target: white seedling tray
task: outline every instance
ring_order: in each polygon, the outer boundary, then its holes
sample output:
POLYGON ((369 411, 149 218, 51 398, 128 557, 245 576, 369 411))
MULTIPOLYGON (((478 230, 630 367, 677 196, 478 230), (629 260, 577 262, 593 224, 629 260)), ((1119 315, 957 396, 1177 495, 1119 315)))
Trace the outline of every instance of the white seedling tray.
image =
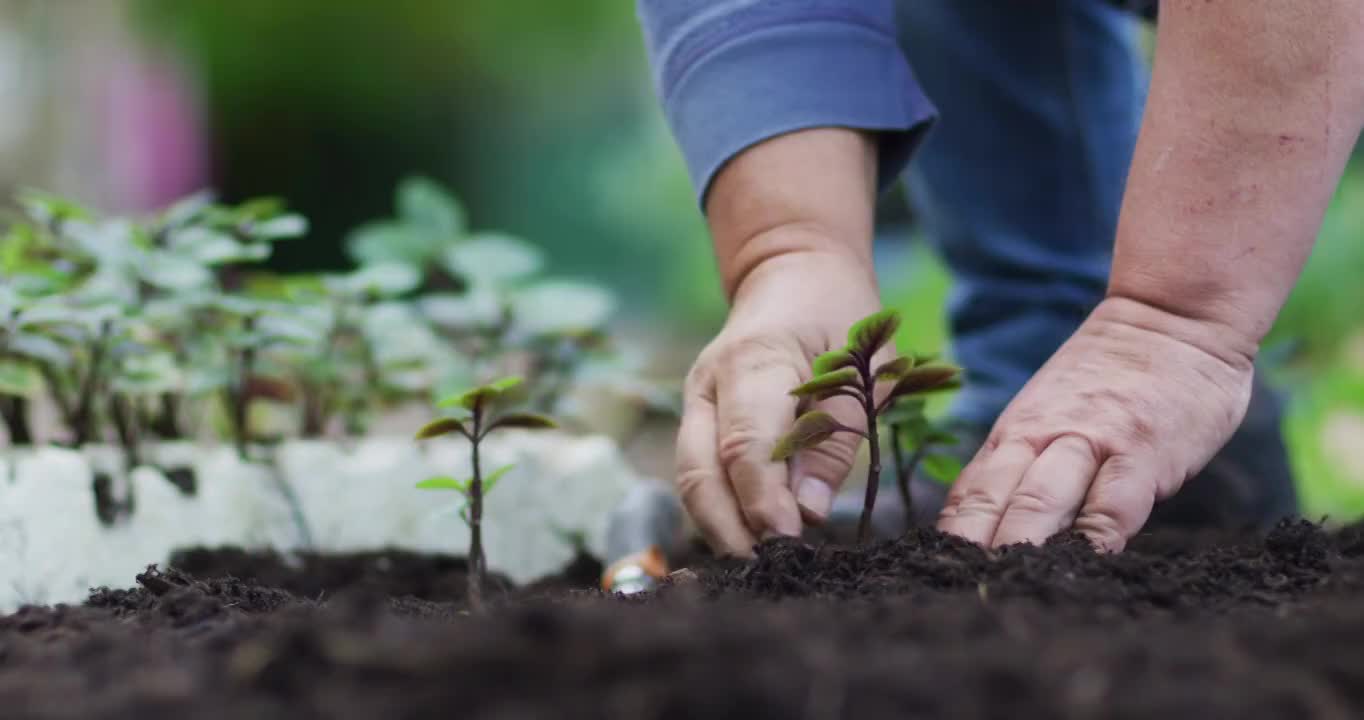
MULTIPOLYGON (((199 492, 186 497, 155 469, 140 466, 130 474, 136 505, 132 516, 108 528, 96 518, 91 479, 97 468, 122 477, 121 452, 105 445, 76 451, 51 447, 0 450, 0 610, 9 611, 25 603, 81 602, 93 586, 128 587, 149 563, 164 563, 177 547, 230 545, 286 550, 300 547, 295 526, 266 466, 242 463, 230 447, 169 444, 146 448, 146 459, 164 466, 193 465, 199 492)), ((468 442, 444 439, 417 444, 408 438, 377 437, 359 440, 349 446, 320 441, 291 441, 277 449, 277 466, 300 500, 318 550, 341 552, 393 547, 421 551, 462 554, 468 546, 468 530, 454 512, 462 500, 453 493, 412 488, 415 483, 433 474, 467 476, 470 450, 468 442)), ((607 514, 637 479, 612 440, 604 437, 577 437, 554 432, 508 432, 489 438, 482 449, 484 472, 516 463, 485 501, 485 545, 490 568, 522 582, 559 570, 573 555, 559 530, 583 531, 592 550, 601 554, 607 514)))

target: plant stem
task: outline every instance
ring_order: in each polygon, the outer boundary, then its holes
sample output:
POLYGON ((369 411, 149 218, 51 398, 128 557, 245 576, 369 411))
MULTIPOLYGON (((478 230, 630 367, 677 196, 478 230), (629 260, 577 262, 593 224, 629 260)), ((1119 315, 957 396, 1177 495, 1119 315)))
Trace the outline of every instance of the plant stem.
POLYGON ((304 438, 319 438, 324 434, 326 422, 324 409, 325 400, 322 396, 324 392, 319 383, 314 383, 305 379, 300 381, 300 388, 303 401, 302 416, 302 424, 300 430, 300 436, 304 438))
POLYGON ((68 431, 75 433, 75 412, 74 405, 71 399, 66 393, 62 379, 53 366, 45 362, 38 365, 48 391, 62 418, 63 423, 67 426, 68 431))
POLYGON ((159 409, 154 421, 149 429, 163 440, 174 440, 183 438, 183 433, 180 427, 178 415, 178 405, 175 393, 166 392, 159 395, 159 409))
POLYGON ((879 434, 877 424, 877 411, 874 395, 875 381, 870 372, 869 363, 859 368, 863 387, 863 404, 866 417, 870 456, 863 508, 858 526, 857 539, 858 544, 866 544, 869 535, 872 513, 875 505, 879 483, 880 469, 879 434))
MULTIPOLYGON (((248 412, 250 400, 250 386, 255 361, 256 347, 248 345, 240 350, 238 374, 235 393, 230 394, 231 422, 235 447, 240 457, 244 460, 248 459, 248 427, 248 412)), ((248 316, 243 319, 243 332, 249 335, 254 329, 256 320, 254 316, 248 316)))
POLYGON ((473 473, 470 488, 470 508, 469 521, 471 537, 468 561, 469 569, 467 580, 468 600, 472 611, 480 613, 483 609, 483 590, 485 567, 481 533, 482 498, 483 492, 479 453, 482 436, 482 400, 476 401, 473 413, 472 452, 472 465, 473 473))
POLYGON ((111 396, 109 411, 121 446, 125 454, 125 468, 129 471, 142 464, 139 447, 136 425, 136 416, 131 403, 126 395, 121 393, 116 393, 111 396))
POLYGON ((99 334, 92 348, 87 369, 79 390, 73 417, 74 441, 77 447, 86 444, 94 438, 94 400, 99 388, 99 382, 112 323, 106 320, 101 326, 99 334))
POLYGON ((906 529, 913 529, 913 509, 912 494, 910 485, 912 470, 912 466, 906 466, 903 460, 900 439, 902 434, 900 425, 893 424, 889 425, 893 465, 896 476, 897 485, 906 517, 906 529))
POLYGON ((301 502, 286 478, 282 469, 279 465, 278 459, 274 449, 268 449, 268 467, 271 479, 275 485, 277 491, 284 500, 289 510, 291 518, 299 537, 300 543, 305 550, 314 550, 314 542, 309 525, 303 511, 301 502))
POLYGON ((2 416, 8 432, 9 441, 11 445, 33 445, 33 437, 28 418, 28 402, 27 398, 15 396, 0 397, 0 416, 2 416))

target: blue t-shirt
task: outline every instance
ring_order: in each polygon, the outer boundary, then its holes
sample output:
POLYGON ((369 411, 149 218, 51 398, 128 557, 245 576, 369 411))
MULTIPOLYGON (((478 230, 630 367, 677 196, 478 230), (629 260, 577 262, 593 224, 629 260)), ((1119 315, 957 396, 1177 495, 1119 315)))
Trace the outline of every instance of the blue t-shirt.
MULTIPOLYGON (((702 198, 720 166, 743 149, 773 136, 802 129, 833 126, 879 131, 879 175, 884 188, 902 171, 927 126, 936 118, 936 109, 923 92, 897 43, 895 0, 638 0, 638 10, 663 110, 685 158, 698 198, 702 198)), ((1150 4, 1144 0, 1109 0, 1129 8, 1150 4)))

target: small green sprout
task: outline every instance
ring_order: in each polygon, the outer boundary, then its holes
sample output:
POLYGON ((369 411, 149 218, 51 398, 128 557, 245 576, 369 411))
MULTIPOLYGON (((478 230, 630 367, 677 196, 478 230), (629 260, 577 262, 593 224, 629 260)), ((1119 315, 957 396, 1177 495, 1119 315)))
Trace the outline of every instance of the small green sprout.
MULTIPOLYGON (((890 430, 891 446, 897 485, 905 511, 907 527, 913 526, 913 503, 911 491, 912 479, 919 466, 933 480, 945 484, 953 483, 962 468, 960 461, 951 455, 935 451, 944 446, 957 444, 958 438, 939 423, 930 420, 926 414, 926 398, 919 396, 900 397, 881 418, 890 430)), ((938 391, 951 389, 959 385, 955 381, 933 389, 938 391)))
POLYGON ((470 528, 471 538, 468 560, 469 567, 467 589, 470 608, 477 611, 483 608, 483 587, 486 577, 486 561, 482 544, 482 524, 483 498, 513 466, 504 466, 485 476, 480 465, 480 450, 482 442, 490 432, 504 428, 547 429, 556 427, 555 421, 545 416, 532 413, 500 410, 515 398, 514 392, 522 385, 522 379, 515 377, 506 377, 479 387, 447 397, 437 404, 443 408, 456 408, 461 411, 461 417, 442 417, 432 421, 418 431, 415 439, 420 440, 453 434, 463 435, 472 445, 472 476, 466 480, 445 476, 433 477, 418 483, 416 487, 423 489, 452 490, 466 498, 459 511, 461 517, 470 528))
POLYGON ((839 397, 855 399, 865 414, 867 432, 844 425, 824 410, 810 410, 798 417, 789 432, 778 441, 772 453, 773 461, 784 461, 799 451, 815 447, 839 432, 853 433, 867 439, 871 448, 863 511, 858 526, 858 543, 864 543, 868 536, 871 514, 875 504, 881 466, 879 442, 878 419, 895 400, 944 388, 954 382, 960 372, 959 368, 945 364, 917 362, 915 356, 900 356, 875 366, 872 361, 877 352, 891 342, 900 324, 899 312, 887 309, 867 317, 851 326, 846 346, 822 354, 814 359, 812 366, 814 377, 790 392, 805 402, 817 402, 839 397), (877 382, 891 384, 878 401, 877 382))

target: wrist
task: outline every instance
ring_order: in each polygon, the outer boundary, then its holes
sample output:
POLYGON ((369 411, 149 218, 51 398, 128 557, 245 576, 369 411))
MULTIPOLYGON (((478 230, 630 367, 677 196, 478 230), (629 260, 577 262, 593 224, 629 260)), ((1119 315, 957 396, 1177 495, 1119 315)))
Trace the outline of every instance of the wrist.
POLYGON ((875 283, 875 273, 872 259, 870 237, 861 240, 842 238, 815 223, 801 222, 781 226, 757 234, 724 252, 718 252, 718 265, 727 300, 733 305, 746 287, 793 267, 819 267, 830 276, 849 277, 860 283, 875 283))
POLYGON ((1248 372, 1252 370, 1261 339, 1218 319, 1183 313, 1174 308, 1111 292, 1091 314, 1086 324, 1106 325, 1116 324, 1158 334, 1197 349, 1233 369, 1248 372))

